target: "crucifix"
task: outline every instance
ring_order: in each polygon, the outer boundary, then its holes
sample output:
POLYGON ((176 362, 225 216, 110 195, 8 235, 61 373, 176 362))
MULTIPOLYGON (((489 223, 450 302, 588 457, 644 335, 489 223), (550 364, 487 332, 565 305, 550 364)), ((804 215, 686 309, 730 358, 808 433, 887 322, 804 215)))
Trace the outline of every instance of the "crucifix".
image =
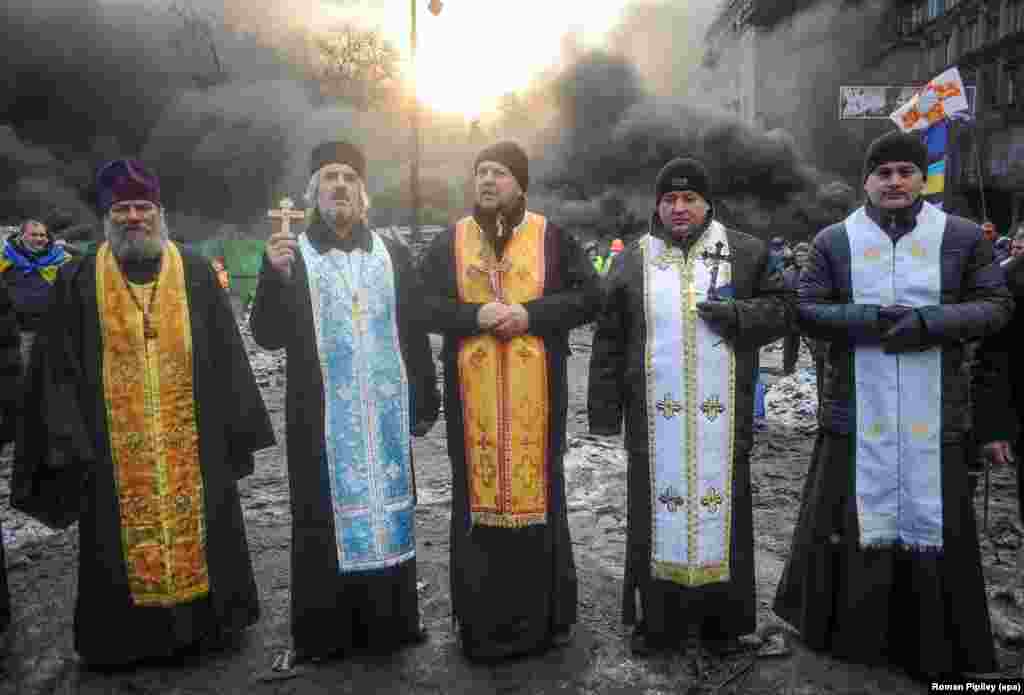
POLYGON ((499 261, 492 257, 487 258, 482 258, 480 265, 473 265, 468 267, 467 272, 487 276, 491 289, 496 301, 504 303, 504 296, 501 278, 503 274, 512 270, 511 264, 506 258, 499 261))
POLYGON ((305 211, 294 209, 294 202, 289 198, 285 197, 279 202, 280 208, 268 211, 268 217, 280 220, 282 225, 282 230, 286 233, 290 233, 290 223, 292 220, 299 221, 305 219, 305 211))
POLYGON ((710 283, 708 291, 708 300, 717 301, 720 299, 717 286, 717 279, 720 266, 722 262, 731 262, 732 255, 723 253, 724 241, 718 241, 715 245, 715 251, 711 252, 708 248, 705 248, 701 255, 702 259, 711 266, 711 274, 710 283))

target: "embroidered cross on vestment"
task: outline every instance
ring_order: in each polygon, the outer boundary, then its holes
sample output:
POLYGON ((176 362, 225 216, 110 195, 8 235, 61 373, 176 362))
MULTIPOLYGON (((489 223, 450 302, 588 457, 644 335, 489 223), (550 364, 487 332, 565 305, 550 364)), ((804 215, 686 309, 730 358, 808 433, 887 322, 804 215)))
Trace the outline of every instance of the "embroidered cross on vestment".
POLYGON ((702 497, 700 501, 701 505, 709 510, 711 514, 716 514, 719 508, 724 502, 724 501, 720 493, 716 488, 712 487, 708 491, 706 495, 702 497))
POLYGON ((670 419, 676 416, 682 409, 682 404, 678 401, 673 400, 670 394, 666 393, 663 397, 662 400, 656 403, 656 408, 666 419, 670 419))
POLYGON ((658 496, 658 501, 665 506, 670 513, 675 513, 681 507, 685 505, 685 498, 678 495, 674 487, 669 486, 658 496))
POLYGON ((709 421, 714 421, 719 415, 725 411, 725 407, 721 404, 717 395, 715 395, 706 399, 701 406, 701 410, 709 421))

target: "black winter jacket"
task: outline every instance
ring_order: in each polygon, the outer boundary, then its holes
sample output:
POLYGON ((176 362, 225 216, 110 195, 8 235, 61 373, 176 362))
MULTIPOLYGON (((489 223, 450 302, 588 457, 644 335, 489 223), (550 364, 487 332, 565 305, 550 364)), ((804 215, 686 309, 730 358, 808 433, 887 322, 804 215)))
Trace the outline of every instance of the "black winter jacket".
MULTIPOLYGON (((965 219, 949 214, 941 246, 941 304, 918 308, 926 330, 920 349, 942 346, 942 425, 944 442, 959 442, 970 429, 968 375, 962 368, 965 341, 983 338, 999 331, 1010 319, 1014 306, 999 266, 992 263, 991 245, 983 240, 980 227, 965 219)), ((822 427, 836 434, 852 434, 856 429, 855 395, 851 381, 854 375, 853 358, 856 344, 880 344, 879 306, 855 304, 852 299, 850 245, 844 221, 826 228, 816 236, 812 246, 808 266, 801 275, 797 291, 798 319, 802 333, 829 342, 820 408, 822 427)), ((895 240, 910 230, 885 225, 885 229, 895 240)), ((869 209, 868 214, 878 222, 878 212, 869 209)))

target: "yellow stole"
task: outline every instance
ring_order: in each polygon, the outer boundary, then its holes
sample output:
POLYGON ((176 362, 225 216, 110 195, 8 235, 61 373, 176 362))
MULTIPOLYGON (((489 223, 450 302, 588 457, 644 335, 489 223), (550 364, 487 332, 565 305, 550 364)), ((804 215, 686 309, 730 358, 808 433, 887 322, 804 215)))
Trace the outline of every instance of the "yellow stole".
MULTIPOLYGON (((122 544, 132 598, 137 606, 169 606, 193 600, 210 592, 205 543, 204 495, 194 403, 192 339, 182 257, 173 243, 164 244, 164 253, 151 320, 157 335, 147 339, 143 333, 143 317, 132 298, 116 259, 106 243, 98 250, 96 265, 97 295, 103 342, 103 382, 109 439, 119 506, 122 544)), ((148 309, 153 283, 131 287, 140 303, 148 309)))
MULTIPOLYGON (((470 505, 473 524, 511 528, 547 523, 549 397, 546 350, 542 338, 525 334, 506 341, 487 333, 462 340, 458 352, 470 505)), ((506 304, 523 303, 544 296, 546 218, 527 211, 524 220, 508 240, 501 263, 496 260, 494 250, 475 220, 469 216, 456 223, 455 250, 459 299, 465 303, 490 303, 501 297, 506 304)))

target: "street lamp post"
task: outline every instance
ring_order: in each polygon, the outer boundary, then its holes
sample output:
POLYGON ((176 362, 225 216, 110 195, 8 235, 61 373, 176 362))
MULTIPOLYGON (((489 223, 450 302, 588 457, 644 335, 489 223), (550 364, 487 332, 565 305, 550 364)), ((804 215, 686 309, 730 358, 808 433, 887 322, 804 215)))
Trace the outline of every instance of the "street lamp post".
POLYGON ((419 239, 419 217, 420 199, 419 182, 420 144, 419 121, 419 102, 416 87, 416 51, 417 47, 416 28, 416 0, 410 0, 411 14, 411 55, 414 76, 413 97, 411 120, 413 148, 410 177, 411 209, 409 242, 411 246, 419 239))

